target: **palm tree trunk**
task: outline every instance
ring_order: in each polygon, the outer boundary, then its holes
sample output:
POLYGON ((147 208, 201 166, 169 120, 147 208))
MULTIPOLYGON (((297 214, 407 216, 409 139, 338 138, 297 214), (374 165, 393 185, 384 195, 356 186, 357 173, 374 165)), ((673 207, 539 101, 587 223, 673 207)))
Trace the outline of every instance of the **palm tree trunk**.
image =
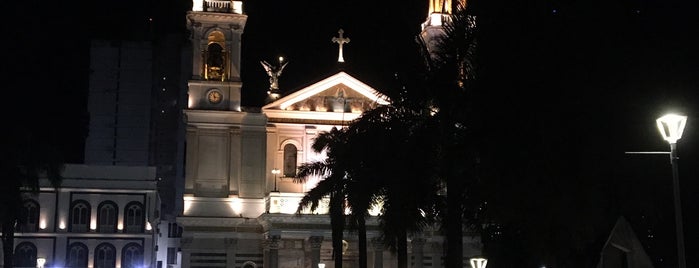
POLYGON ((343 256, 342 247, 343 235, 345 222, 343 204, 344 199, 343 199, 341 194, 334 192, 330 194, 330 211, 332 234, 333 253, 333 257, 335 265, 335 268, 342 268, 343 256))
POLYGON ((359 259, 359 268, 367 268, 367 248, 366 225, 366 219, 362 217, 360 217, 358 225, 358 237, 359 259))
POLYGON ((457 189, 457 187, 450 187, 449 183, 447 183, 447 223, 446 221, 447 229, 447 233, 446 237, 447 241, 446 267, 463 267, 463 235, 462 222, 461 203, 457 195, 453 189, 457 189))
MULTIPOLYGON (((399 240, 396 242, 397 250, 397 262, 398 260, 397 267, 400 268, 408 268, 408 263, 407 240, 407 232, 405 229, 401 229, 403 230, 400 230, 397 239, 399 240)), ((451 266, 446 266, 449 267, 451 266)))
POLYGON ((441 159, 442 163, 444 180, 446 181, 447 195, 446 236, 446 244, 447 249, 446 256, 446 267, 463 267, 463 230, 462 223, 463 217, 461 196, 463 192, 465 178, 456 177, 454 173, 453 154, 453 142, 452 138, 455 131, 453 128, 454 123, 447 114, 440 121, 441 134, 443 144, 441 145, 444 152, 441 159))
POLYGON ((13 259, 14 255, 13 252, 14 248, 14 234, 15 230, 14 225, 14 221, 8 222, 7 221, 2 223, 2 232, 3 254, 3 263, 5 268, 10 268, 14 267, 13 263, 13 259))

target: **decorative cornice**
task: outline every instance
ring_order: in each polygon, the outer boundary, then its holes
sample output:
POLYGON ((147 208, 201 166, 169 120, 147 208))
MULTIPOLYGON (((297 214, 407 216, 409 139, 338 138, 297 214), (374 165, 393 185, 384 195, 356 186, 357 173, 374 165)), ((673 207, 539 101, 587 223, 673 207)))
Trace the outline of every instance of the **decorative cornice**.
POLYGON ((228 26, 231 31, 238 32, 242 32, 245 26, 247 19, 247 15, 233 13, 218 13, 210 12, 188 11, 186 16, 188 21, 188 28, 190 28, 197 23, 217 24, 223 26, 228 26))
POLYGON ((177 223, 184 226, 191 227, 220 227, 227 228, 238 229, 245 228, 243 229, 260 228, 259 224, 257 220, 248 218, 243 218, 207 217, 190 217, 185 216, 177 218, 177 223))
MULTIPOLYGON (((329 225, 330 219, 328 214, 291 214, 271 213, 267 213, 259 216, 257 220, 262 227, 264 231, 268 231, 274 229, 329 229, 329 225)), ((377 217, 369 217, 366 221, 367 230, 377 229, 379 225, 377 217)))
POLYGON ((186 120, 189 125, 200 125, 205 127, 226 126, 231 126, 245 124, 245 128, 256 126, 260 127, 263 132, 267 122, 267 118, 263 115, 259 113, 251 113, 231 111, 221 111, 185 109, 184 112, 186 116, 186 120))

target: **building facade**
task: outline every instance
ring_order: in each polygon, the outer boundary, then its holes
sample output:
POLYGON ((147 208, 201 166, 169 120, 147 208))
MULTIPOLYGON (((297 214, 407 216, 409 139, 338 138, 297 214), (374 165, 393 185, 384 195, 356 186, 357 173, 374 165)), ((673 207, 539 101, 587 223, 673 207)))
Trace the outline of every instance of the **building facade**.
MULTIPOLYGON (((189 52, 176 49, 153 49, 154 43, 130 43, 94 42, 92 48, 90 103, 91 124, 85 152, 87 165, 68 165, 63 186, 54 190, 45 181, 39 194, 28 194, 25 206, 28 222, 16 232, 15 257, 19 266, 76 267, 172 267, 299 268, 333 267, 330 222, 325 203, 317 210, 296 214, 297 205, 306 192, 314 187, 320 178, 311 178, 302 184, 292 182, 299 165, 326 157, 310 149, 314 139, 321 132, 347 125, 364 111, 390 102, 370 86, 348 73, 340 72, 318 79, 310 85, 285 96, 271 96, 263 107, 250 109, 241 106, 241 44, 247 18, 239 1, 193 0, 192 10, 185 15, 190 36, 189 52), (180 68, 188 73, 186 97, 178 89, 180 68)), ((439 232, 430 230, 410 238, 409 251, 412 267, 443 267, 444 239, 439 232)), ((380 243, 377 216, 367 218, 368 263, 371 268, 396 267, 396 258, 380 243)), ((423 27, 423 38, 431 40, 440 33, 439 28, 449 11, 441 1, 430 1, 430 13, 423 27)), ((344 235, 343 267, 358 267, 359 248, 357 235, 349 232, 344 235)), ((479 238, 464 237, 464 257, 480 254, 479 238)))
POLYGON ((18 224, 15 236, 14 267, 156 267, 155 251, 157 235, 153 227, 158 223, 158 213, 159 201, 155 179, 155 167, 95 166, 72 164, 66 166, 63 175, 64 179, 60 187, 54 189, 46 179, 40 180, 40 191, 36 193, 26 192, 22 212, 25 224, 18 224))
MULTIPOLYGON (((325 204, 316 211, 296 214, 298 203, 307 191, 314 187, 320 178, 312 178, 302 184, 292 182, 301 163, 323 159, 324 155, 310 149, 314 139, 321 132, 347 125, 364 111, 390 102, 374 89, 346 72, 341 72, 319 79, 314 83, 286 96, 271 96, 261 110, 247 110, 241 106, 240 53, 241 39, 248 16, 242 13, 242 2, 207 1, 195 0, 187 16, 192 48, 192 74, 188 84, 188 106, 184 111, 186 130, 185 181, 183 195, 184 208, 177 222, 183 229, 181 241, 181 267, 290 268, 333 267, 330 222, 325 204)), ((410 251, 413 267, 443 267, 444 239, 436 232, 427 231, 421 236, 411 237, 410 251)), ((367 222, 367 240, 371 242, 369 253, 369 268, 395 267, 397 262, 379 241, 378 223, 376 217, 370 217, 367 222)), ((345 236, 343 251, 343 267, 358 267, 358 240, 356 234, 347 232, 345 236)), ((464 256, 468 257, 480 254, 480 239, 465 236, 464 256)))

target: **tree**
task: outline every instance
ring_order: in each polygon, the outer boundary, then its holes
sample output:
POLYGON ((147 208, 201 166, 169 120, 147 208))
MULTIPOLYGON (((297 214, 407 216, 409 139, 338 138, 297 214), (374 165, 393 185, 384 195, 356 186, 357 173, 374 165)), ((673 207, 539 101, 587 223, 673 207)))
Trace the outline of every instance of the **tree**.
POLYGON ((408 91, 402 88, 386 93, 392 100, 391 104, 366 111, 346 128, 320 135, 314 144, 314 150, 327 149, 328 157, 325 162, 302 165, 299 177, 315 174, 323 174, 323 180, 305 196, 299 209, 309 204, 314 208, 319 200, 329 194, 331 198, 331 205, 338 201, 332 199, 342 195, 352 211, 352 222, 359 223, 365 219, 369 205, 381 201, 383 206, 379 221, 382 227, 382 237, 386 246, 398 255, 398 267, 408 267, 407 239, 441 219, 448 239, 448 267, 462 267, 462 240, 464 224, 464 213, 469 212, 468 222, 472 222, 481 203, 469 188, 476 185, 477 177, 474 129, 470 112, 470 79, 473 79, 471 59, 475 45, 472 21, 463 7, 453 17, 451 23, 445 26, 445 37, 441 40, 436 59, 425 54, 426 70, 425 76, 408 91), (448 192, 446 197, 440 194, 445 185, 448 192))
POLYGON ((320 175, 323 179, 303 197, 299 204, 297 211, 299 213, 305 208, 309 206, 311 211, 315 211, 323 198, 329 195, 329 212, 331 221, 333 254, 333 258, 335 263, 335 267, 342 268, 342 246, 343 234, 345 227, 344 205, 345 195, 345 182, 347 178, 347 169, 343 164, 347 162, 340 160, 343 154, 346 135, 344 131, 334 128, 329 132, 323 132, 318 135, 312 146, 313 151, 320 153, 325 150, 328 156, 326 160, 302 164, 299 168, 299 172, 295 182, 300 183, 305 182, 308 177, 312 175, 320 175))
POLYGON ((3 179, 5 185, 1 188, 0 215, 0 221, 2 232, 3 256, 4 267, 13 267, 14 236, 16 224, 22 224, 25 219, 22 215, 23 192, 37 192, 39 188, 39 178, 46 176, 55 188, 61 183, 61 173, 63 165, 63 156, 56 146, 58 143, 48 130, 25 124, 18 124, 10 130, 10 137, 3 141, 0 163, 0 175, 3 179))
MULTIPOLYGON (((419 38, 426 67, 425 84, 426 91, 424 96, 435 109, 437 151, 434 157, 439 160, 437 174, 446 187, 446 211, 442 212, 442 219, 447 241, 446 267, 463 267, 463 239, 465 223, 472 223, 478 221, 476 212, 483 202, 477 198, 476 190, 480 177, 478 167, 478 123, 474 107, 476 95, 474 91, 476 35, 475 19, 469 13, 466 6, 458 4, 453 15, 443 26, 444 34, 438 38, 435 47, 430 47, 425 41, 419 38)), ((479 226, 473 223, 469 226, 479 226)))

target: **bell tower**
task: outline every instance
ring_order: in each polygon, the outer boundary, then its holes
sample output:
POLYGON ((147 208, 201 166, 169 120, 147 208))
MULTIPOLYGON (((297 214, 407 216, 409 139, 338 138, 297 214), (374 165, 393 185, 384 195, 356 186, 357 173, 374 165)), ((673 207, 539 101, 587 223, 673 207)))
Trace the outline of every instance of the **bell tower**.
POLYGON ((187 13, 187 27, 190 32, 190 36, 192 52, 192 76, 188 83, 188 89, 189 99, 188 108, 195 109, 240 111, 242 82, 240 76, 241 50, 241 39, 248 15, 242 14, 242 1, 214 1, 194 0, 192 10, 187 13))
POLYGON ((467 0, 428 0, 428 12, 426 21, 421 25, 422 31, 420 36, 427 46, 430 53, 434 53, 439 39, 444 33, 443 25, 449 20, 451 15, 455 12, 459 6, 466 8, 467 0))
POLYGON ((192 10, 186 13, 187 28, 190 34, 192 60, 191 65, 191 76, 188 82, 188 105, 184 112, 186 124, 186 153, 185 157, 184 216, 222 216, 229 217, 256 214, 263 210, 263 206, 230 209, 230 198, 263 198, 262 186, 265 181, 264 163, 266 118, 261 113, 244 111, 241 107, 241 91, 242 83, 240 74, 241 58, 241 39, 247 18, 242 9, 243 1, 217 0, 193 0, 192 10))

